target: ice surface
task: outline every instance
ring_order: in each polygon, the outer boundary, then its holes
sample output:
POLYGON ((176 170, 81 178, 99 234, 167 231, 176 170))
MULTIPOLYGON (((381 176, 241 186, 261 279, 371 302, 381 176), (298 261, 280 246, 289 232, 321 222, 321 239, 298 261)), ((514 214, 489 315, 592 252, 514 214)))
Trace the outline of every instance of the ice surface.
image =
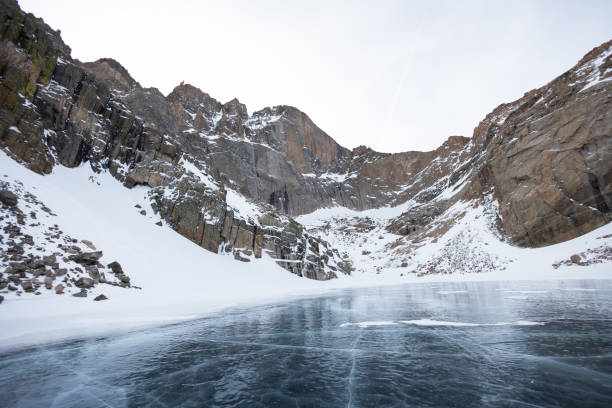
POLYGON ((468 293, 464 290, 457 290, 455 291, 438 291, 437 293, 441 295, 456 294, 468 293))

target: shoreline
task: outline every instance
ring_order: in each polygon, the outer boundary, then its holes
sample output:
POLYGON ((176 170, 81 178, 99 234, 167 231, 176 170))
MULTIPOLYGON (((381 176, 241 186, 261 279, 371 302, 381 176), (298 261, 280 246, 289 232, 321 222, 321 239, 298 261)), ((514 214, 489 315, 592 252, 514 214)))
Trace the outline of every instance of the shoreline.
MULTIPOLYGON (((83 314, 69 314, 30 316, 17 316, 7 320, 5 312, 0 318, 0 325, 6 329, 18 319, 22 322, 11 330, 3 330, 0 336, 0 353, 5 355, 22 352, 30 348, 54 346, 73 341, 84 341, 99 337, 121 336, 139 330, 149 330, 172 325, 192 322, 234 309, 275 305, 303 299, 331 296, 347 290, 394 286, 412 286, 422 284, 451 284, 497 282, 539 282, 585 280, 612 280, 612 276, 602 271, 591 271, 581 276, 565 273, 557 277, 535 274, 532 278, 518 277, 514 279, 498 271, 484 274, 462 275, 446 275, 427 277, 416 277, 406 282, 398 282, 394 279, 366 280, 356 280, 346 284, 332 284, 322 288, 306 287, 289 294, 266 294, 266 298, 260 297, 245 297, 240 299, 220 298, 207 302, 186 302, 180 305, 162 303, 124 311, 123 315, 113 317, 119 303, 93 313, 83 314), (48 319, 54 320, 53 328, 32 329, 48 319), (171 308, 171 312, 159 312, 166 308, 171 308)), ((14 302, 12 307, 19 307, 20 301, 14 302)), ((8 304, 2 304, 0 310, 4 310, 8 304)), ((343 277, 342 281, 351 279, 343 277)))

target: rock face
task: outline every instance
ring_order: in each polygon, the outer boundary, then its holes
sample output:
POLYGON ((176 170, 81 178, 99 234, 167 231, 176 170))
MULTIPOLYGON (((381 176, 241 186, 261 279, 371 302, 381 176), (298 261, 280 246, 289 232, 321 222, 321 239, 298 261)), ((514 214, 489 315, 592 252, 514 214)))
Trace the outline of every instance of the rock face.
MULTIPOLYGON (((146 184, 153 209, 174 230, 209 251, 228 253, 243 262, 267 253, 291 273, 315 279, 329 279, 353 269, 349 261, 328 243, 312 235, 291 217, 334 205, 360 210, 411 203, 408 210, 387 225, 388 231, 405 236, 431 230, 442 213, 459 200, 493 198, 499 203, 500 228, 516 245, 542 246, 570 239, 609 222, 612 203, 612 159, 610 97, 612 83, 611 42, 604 44, 587 54, 574 68, 540 89, 529 91, 520 100, 499 106, 478 125, 472 138, 453 136, 433 152, 380 153, 363 146, 350 150, 341 146, 296 108, 285 106, 267 108, 249 115, 245 106, 236 99, 223 104, 193 86, 181 83, 166 97, 154 88, 143 88, 117 61, 106 59, 85 63, 70 58, 70 49, 45 22, 21 11, 14 0, 0 1, 0 148, 34 171, 45 174, 57 165, 73 167, 87 161, 95 171, 108 171, 128 188, 146 184)), ((11 196, 2 196, 2 204, 10 205, 11 196)))
POLYGON ((573 68, 543 87, 526 93, 520 100, 498 107, 481 122, 475 131, 473 141, 484 153, 478 168, 478 181, 475 185, 476 192, 492 188, 499 203, 504 231, 517 243, 524 246, 542 246, 567 240, 583 234, 610 221, 612 202, 612 40, 592 50, 573 68))

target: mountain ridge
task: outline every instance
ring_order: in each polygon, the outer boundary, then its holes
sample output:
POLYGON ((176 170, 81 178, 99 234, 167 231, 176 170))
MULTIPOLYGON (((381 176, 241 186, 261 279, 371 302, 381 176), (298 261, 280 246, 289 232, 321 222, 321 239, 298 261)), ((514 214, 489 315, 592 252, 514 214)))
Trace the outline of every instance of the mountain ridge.
MULTIPOLYGON (((331 245, 337 237, 302 225, 293 218, 334 206, 357 211, 402 207, 402 213, 373 222, 365 217, 333 227, 350 231, 353 244, 375 232, 380 237, 379 259, 386 265, 410 265, 408 258, 426 243, 444 236, 453 226, 461 224, 466 212, 461 203, 471 203, 491 220, 486 224, 503 238, 523 247, 545 246, 572 239, 610 222, 612 203, 612 119, 610 99, 612 80, 612 40, 594 48, 572 68, 542 87, 527 92, 520 99, 498 106, 475 127, 472 137, 451 136, 435 150, 424 152, 380 153, 362 145, 350 150, 340 145, 299 109, 283 105, 261 109, 249 115, 245 105, 235 98, 223 104, 196 87, 182 83, 165 96, 155 88, 143 88, 118 61, 108 58, 83 63, 70 57, 70 50, 57 32, 31 14, 23 13, 15 1, 2 0, 0 11, 0 148, 38 174, 49 174, 57 164, 73 168, 87 162, 96 173, 106 171, 127 187, 146 186, 152 210, 175 231, 209 251, 228 254, 245 263, 266 254, 292 273, 321 281, 354 271, 357 259, 331 245)), ((414 264, 414 272, 439 273, 439 261, 414 264)), ((484 268, 498 268, 498 263, 486 261, 484 268)))

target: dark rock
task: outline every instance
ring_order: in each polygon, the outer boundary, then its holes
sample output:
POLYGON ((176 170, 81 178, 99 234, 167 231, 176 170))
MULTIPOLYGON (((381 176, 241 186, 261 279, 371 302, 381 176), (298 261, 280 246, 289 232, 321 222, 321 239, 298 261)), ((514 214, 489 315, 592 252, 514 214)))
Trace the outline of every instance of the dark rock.
POLYGON ((154 223, 159 226, 163 226, 163 225, 162 221, 157 221, 159 222, 154 223))
POLYGON ((5 190, 0 190, 0 202, 6 206, 9 207, 13 207, 17 205, 17 196, 13 193, 11 191, 5 190))
POLYGON ((45 266, 32 270, 32 273, 35 278, 36 277, 43 275, 45 275, 46 271, 44 267, 45 266))
POLYGON ((27 264, 22 262, 18 263, 14 262, 15 263, 11 263, 10 265, 12 269, 13 270, 17 272, 22 272, 26 270, 27 268, 27 264))
POLYGON ((123 274, 116 274, 116 277, 123 283, 129 284, 130 283, 130 279, 127 275, 123 274))
POLYGON ((34 289, 32 281, 28 280, 22 280, 21 283, 21 285, 24 291, 27 292, 32 292, 34 289))
POLYGON ((123 270, 121 266, 117 261, 114 261, 109 264, 106 266, 112 270, 112 273, 117 274, 123 274, 123 270))
POLYGON ((0 295, 0 303, 1 305, 4 300, 4 296, 0 295))
POLYGON ((99 295, 95 298, 94 297, 94 301, 100 301, 109 299, 105 296, 106 295, 101 294, 99 295))
POLYGON ((96 249, 95 245, 90 241, 88 240, 82 240, 80 241, 90 249, 95 251, 96 249))
POLYGON ((100 279, 100 274, 98 268, 95 266, 87 266, 85 268, 90 277, 94 280, 94 283, 99 283, 100 279))
POLYGON ((92 278, 84 277, 80 277, 75 283, 76 286, 80 288, 89 288, 93 287, 95 282, 94 281, 92 278))
POLYGON ((56 284, 54 291, 55 289, 56 294, 63 294, 64 292, 64 286, 62 284, 58 284, 57 286, 56 284))
POLYGON ((71 295, 74 297, 87 297, 87 291, 85 289, 81 289, 81 291, 71 295))
POLYGON ((28 267, 32 269, 44 268, 45 264, 43 260, 44 259, 38 258, 33 258, 35 259, 31 259, 28 263, 28 267))
POLYGON ((56 262, 56 256, 52 254, 52 255, 45 256, 43 257, 43 261, 44 265, 49 266, 53 266, 56 262))
POLYGON ((570 261, 574 264, 581 265, 581 259, 580 255, 575 254, 570 257, 570 261))
POLYGON ((102 251, 96 251, 94 252, 84 252, 77 254, 69 256, 69 259, 73 261, 82 265, 96 265, 98 261, 103 255, 102 251))

